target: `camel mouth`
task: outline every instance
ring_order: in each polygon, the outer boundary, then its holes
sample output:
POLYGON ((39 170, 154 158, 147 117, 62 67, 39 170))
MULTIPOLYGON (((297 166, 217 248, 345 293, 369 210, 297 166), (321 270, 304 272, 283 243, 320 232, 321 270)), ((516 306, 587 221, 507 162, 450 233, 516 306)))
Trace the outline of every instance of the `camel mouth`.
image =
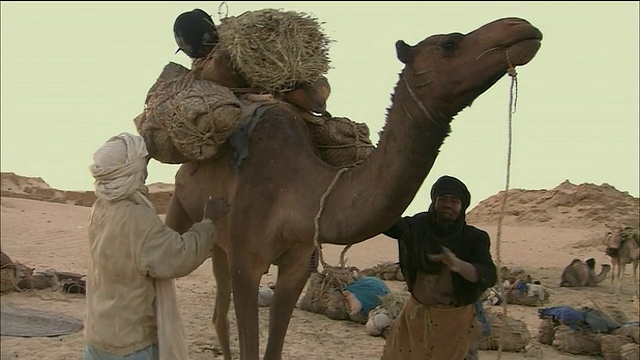
POLYGON ((519 66, 524 65, 531 61, 535 56, 541 47, 541 36, 538 38, 533 38, 522 40, 512 45, 506 49, 506 54, 507 58, 511 65, 515 66, 519 66))

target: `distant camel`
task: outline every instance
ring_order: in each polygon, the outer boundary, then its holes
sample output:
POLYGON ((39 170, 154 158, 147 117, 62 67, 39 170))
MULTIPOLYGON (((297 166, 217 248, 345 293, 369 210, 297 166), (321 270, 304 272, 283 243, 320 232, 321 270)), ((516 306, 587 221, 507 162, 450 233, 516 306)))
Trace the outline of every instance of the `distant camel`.
POLYGON ((617 227, 611 232, 609 232, 605 240, 606 249, 605 253, 610 256, 613 269, 611 279, 611 292, 617 295, 621 293, 622 281, 624 275, 626 264, 632 264, 633 274, 633 283, 638 293, 638 276, 637 276, 640 251, 639 229, 631 227, 617 227), (616 276, 618 280, 617 287, 613 286, 616 276), (617 275, 614 274, 617 267, 617 275))
POLYGON ((596 275, 595 272, 595 259, 591 258, 583 261, 575 258, 563 271, 561 277, 560 287, 594 287, 605 279, 607 274, 611 270, 611 266, 607 264, 603 264, 600 274, 596 275))

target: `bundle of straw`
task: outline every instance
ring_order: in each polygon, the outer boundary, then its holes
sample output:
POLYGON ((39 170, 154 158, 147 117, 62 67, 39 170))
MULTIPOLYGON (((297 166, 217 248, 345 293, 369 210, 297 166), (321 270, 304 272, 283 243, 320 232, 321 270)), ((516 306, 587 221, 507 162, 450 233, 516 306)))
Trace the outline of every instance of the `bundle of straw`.
POLYGON ((304 13, 271 9, 244 12, 240 16, 223 18, 218 28, 219 42, 215 51, 228 51, 232 66, 245 77, 252 87, 263 89, 269 92, 281 92, 292 90, 298 83, 313 83, 329 70, 329 61, 328 51, 331 41, 324 33, 318 20, 310 15, 304 13))

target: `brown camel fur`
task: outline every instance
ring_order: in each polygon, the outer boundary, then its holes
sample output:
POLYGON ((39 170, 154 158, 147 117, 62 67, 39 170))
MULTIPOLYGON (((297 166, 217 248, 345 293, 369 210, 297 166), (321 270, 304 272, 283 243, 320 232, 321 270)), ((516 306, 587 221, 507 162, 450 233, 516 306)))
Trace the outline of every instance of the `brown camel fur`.
POLYGON ((638 228, 628 227, 618 227, 609 233, 605 241, 607 248, 605 252, 611 259, 612 268, 611 281, 611 292, 617 295, 621 293, 622 281, 624 274, 626 265, 631 264, 633 272, 633 282, 637 294, 638 290, 638 267, 640 255, 638 228), (614 286, 615 278, 617 278, 618 282, 617 286, 614 286))
POLYGON ((611 266, 607 264, 603 264, 600 274, 596 275, 595 272, 595 260, 591 258, 584 261, 584 262, 578 259, 575 259, 562 271, 560 287, 593 287, 605 280, 606 276, 611 269, 611 266))
POLYGON ((405 64, 395 88, 384 129, 376 149, 365 162, 343 173, 319 159, 308 124, 287 106, 272 107, 263 114, 250 137, 249 154, 239 168, 234 167, 234 151, 228 151, 208 162, 183 164, 176 174, 175 189, 165 223, 179 231, 185 231, 193 222, 202 218, 203 205, 209 196, 223 196, 229 199, 231 209, 227 216, 218 222, 218 238, 212 254, 213 270, 217 286, 213 321, 225 360, 231 359, 228 316, 232 292, 237 322, 241 360, 259 359, 259 330, 257 295, 261 276, 272 263, 278 266, 277 285, 270 309, 269 334, 263 360, 281 360, 284 341, 292 312, 309 275, 309 259, 314 249, 316 215, 322 210, 318 221, 318 242, 343 245, 364 241, 389 228, 405 211, 429 173, 450 128, 452 118, 505 75, 510 68, 528 63, 541 47, 542 33, 523 19, 509 18, 495 21, 465 35, 457 33, 429 37, 413 47, 400 40, 395 45, 399 60, 405 64), (335 185, 321 208, 321 199, 335 178, 335 185))

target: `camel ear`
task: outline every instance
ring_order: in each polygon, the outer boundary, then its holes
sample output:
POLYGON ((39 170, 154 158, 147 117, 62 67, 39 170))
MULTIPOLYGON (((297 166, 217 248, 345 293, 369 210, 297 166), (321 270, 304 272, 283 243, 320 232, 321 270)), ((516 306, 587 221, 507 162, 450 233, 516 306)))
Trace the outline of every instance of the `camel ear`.
POLYGON ((398 40, 395 45, 396 47, 397 58, 403 63, 406 64, 410 62, 412 58, 412 53, 413 47, 409 45, 402 40, 398 40))

